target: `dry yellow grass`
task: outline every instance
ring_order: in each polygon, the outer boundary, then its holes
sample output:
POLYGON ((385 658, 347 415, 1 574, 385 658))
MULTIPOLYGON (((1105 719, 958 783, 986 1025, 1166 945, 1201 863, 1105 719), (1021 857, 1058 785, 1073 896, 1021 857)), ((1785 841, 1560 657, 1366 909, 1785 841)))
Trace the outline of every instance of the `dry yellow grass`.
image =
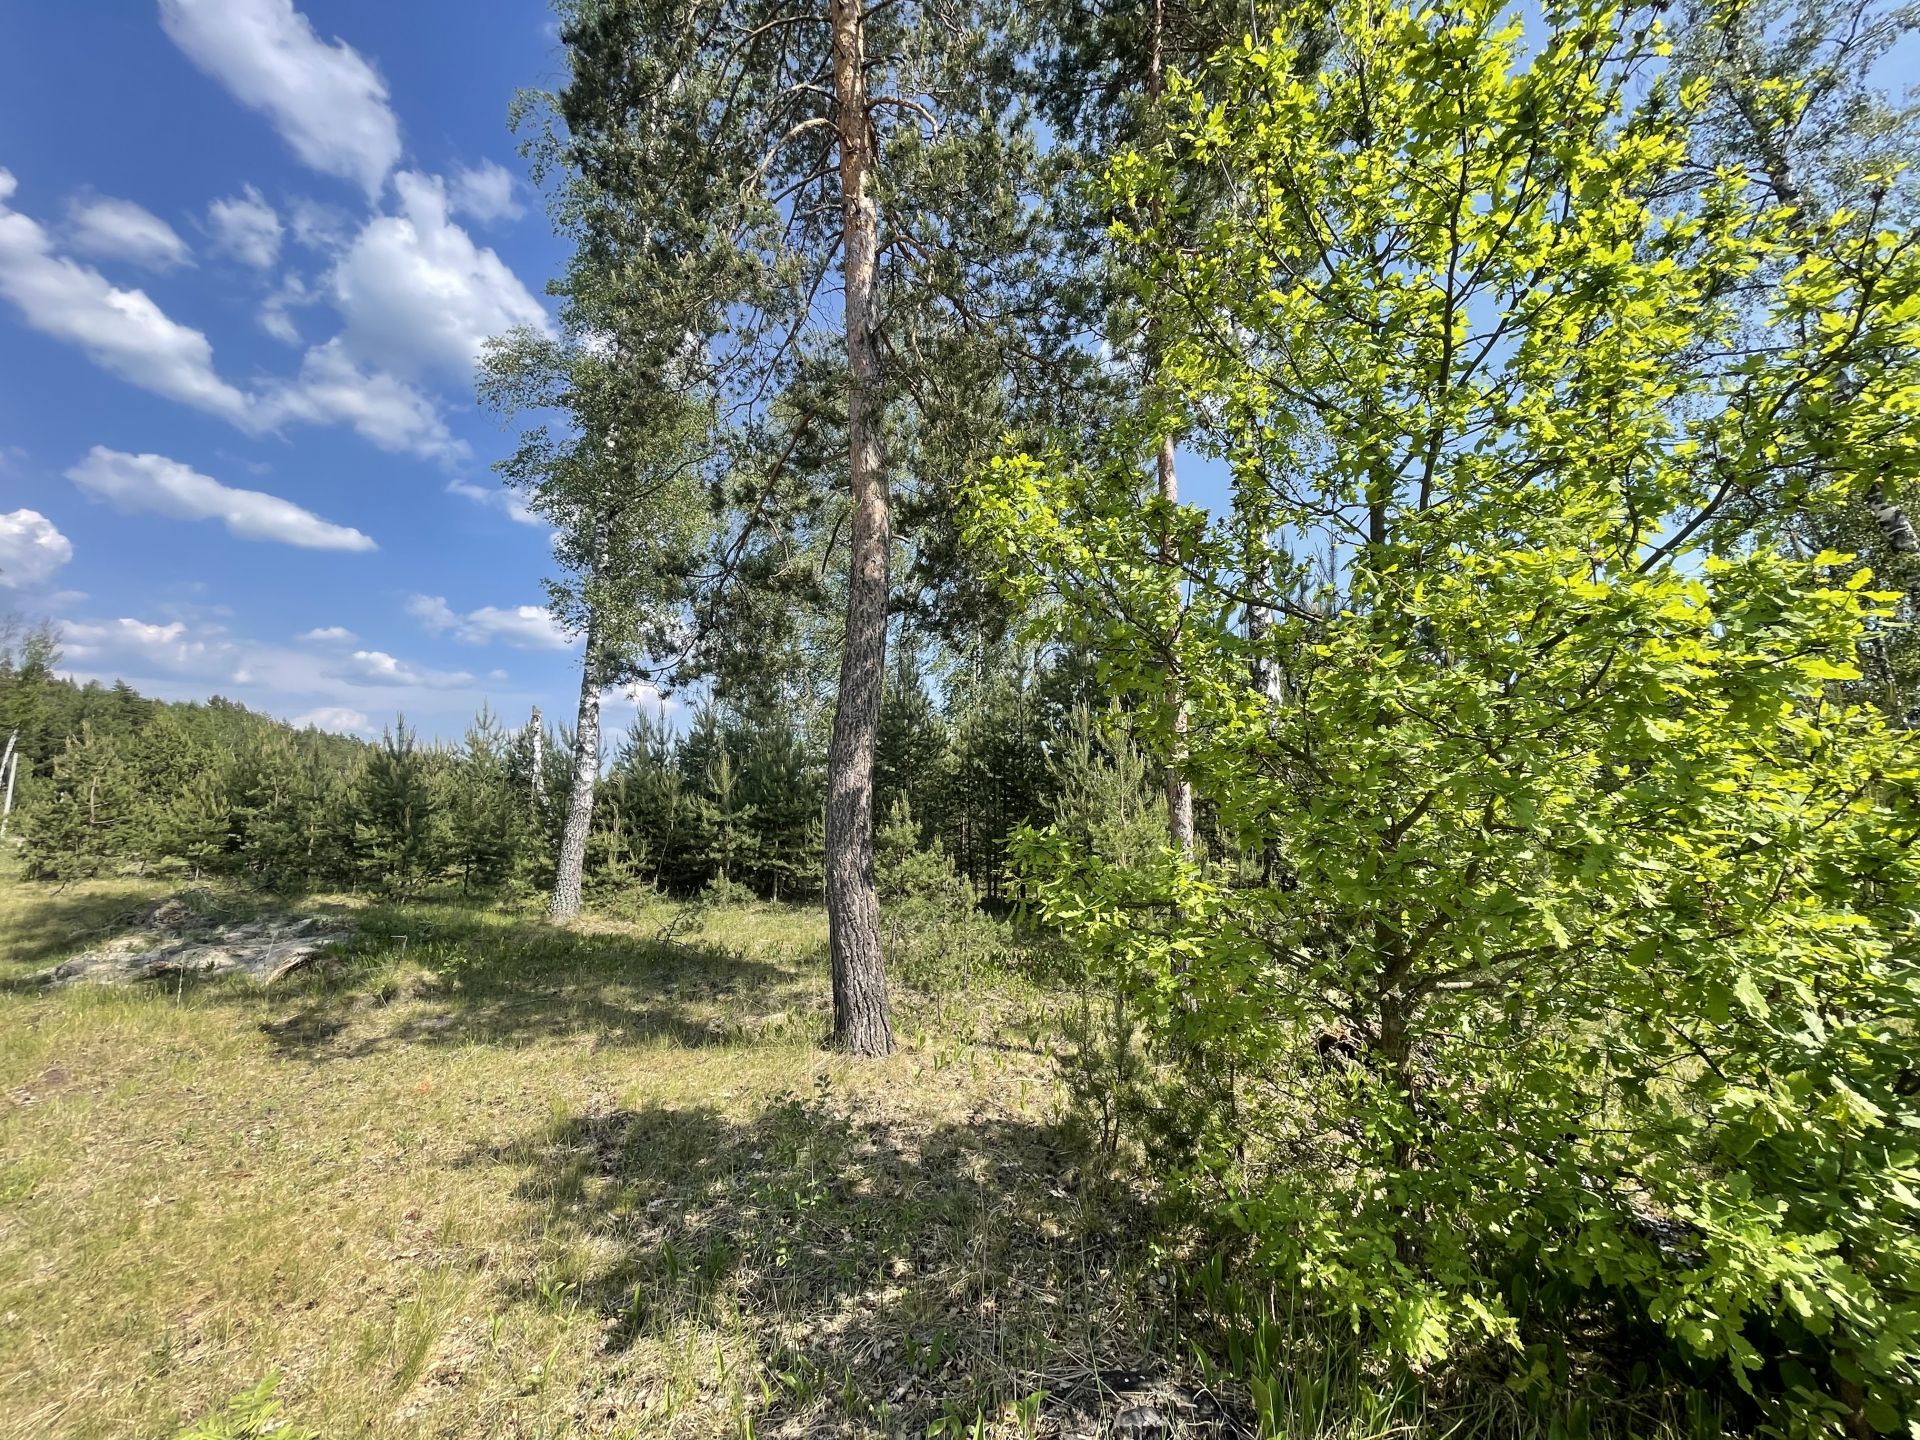
POLYGON ((688 917, 666 906, 559 934, 535 922, 444 905, 364 909, 344 972, 265 991, 247 982, 47 992, 23 978, 111 930, 143 887, 101 884, 57 892, 0 883, 0 1437, 164 1437, 276 1370, 287 1419, 327 1436, 679 1436, 847 1433, 1022 1433, 1036 1418, 1035 1390, 1066 1394, 1102 1365, 1150 1352, 1156 1340, 1134 1304, 1133 1261, 1075 1189, 1030 991, 1003 979, 935 1007, 901 997, 902 1052, 883 1062, 853 1062, 821 1051, 826 989, 823 919, 813 911, 757 906, 688 917))

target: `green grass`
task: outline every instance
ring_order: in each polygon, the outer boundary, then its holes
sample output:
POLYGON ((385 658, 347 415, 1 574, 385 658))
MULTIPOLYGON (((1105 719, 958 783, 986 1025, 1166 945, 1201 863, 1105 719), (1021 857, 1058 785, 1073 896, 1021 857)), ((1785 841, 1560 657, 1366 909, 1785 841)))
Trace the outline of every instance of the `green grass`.
POLYGON ((1108 1226, 1070 1187, 1047 1060, 1026 1037, 1038 997, 1011 980, 976 986, 966 1006, 900 996, 901 1053, 886 1062, 852 1062, 821 1050, 828 996, 823 917, 811 910, 756 905, 692 915, 665 904, 573 932, 448 904, 364 908, 343 974, 266 991, 247 982, 45 992, 25 978, 110 932, 153 887, 104 882, 55 892, 14 884, 0 892, 0 1436, 166 1436, 277 1370, 285 1417, 324 1435, 688 1435, 924 1431, 950 1414, 1017 1434, 1019 1400, 1148 1340, 1108 1226))
MULTIPOLYGON (((828 1054, 825 919, 814 909, 758 905, 702 910, 645 902, 571 930, 447 902, 373 907, 342 896, 298 908, 353 913, 358 929, 338 970, 266 990, 245 981, 46 991, 31 975, 122 928, 159 886, 105 881, 55 891, 0 879, 0 1438, 264 1434, 232 1400, 269 1379, 284 1423, 326 1437, 593 1437, 1093 1434, 1127 1404, 1102 1390, 1116 1370, 1174 1371, 1245 1401, 1250 1392, 1194 1351, 1148 1217, 1125 1184, 1089 1178, 1052 1066, 1060 999, 983 962, 899 967, 948 980, 939 996, 896 988, 900 1053, 877 1063, 828 1054)), ((1266 1400, 1290 1436, 1576 1436, 1589 1422, 1534 1414, 1502 1389, 1391 1385, 1305 1332, 1277 1341, 1266 1400)), ((1648 1433, 1664 1426, 1592 1421, 1591 1433, 1648 1433)), ((209 915, 251 902, 212 894, 196 902, 209 915)))

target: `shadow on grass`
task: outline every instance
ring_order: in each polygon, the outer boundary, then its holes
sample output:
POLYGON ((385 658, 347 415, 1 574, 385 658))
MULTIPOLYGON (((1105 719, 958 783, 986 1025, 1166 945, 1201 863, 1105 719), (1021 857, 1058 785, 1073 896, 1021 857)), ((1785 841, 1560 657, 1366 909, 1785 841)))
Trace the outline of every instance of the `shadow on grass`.
MULTIPOLYGON (((599 1045, 671 1044, 687 1048, 723 1044, 818 1028, 811 1013, 821 987, 810 957, 779 949, 766 960, 707 942, 577 932, 450 907, 368 912, 332 977, 306 983, 297 1010, 261 1022, 260 1029, 276 1053, 290 1059, 335 1060, 360 1057, 393 1045, 426 1044, 521 1046, 586 1035, 599 1045), (354 1024, 357 1013, 390 1005, 402 1006, 391 1024, 354 1024)), ((228 998, 282 1012, 296 993, 229 991, 228 998)))
MULTIPOLYGON (((284 1058, 314 1061, 349 1059, 404 1045, 527 1045, 585 1035, 600 1045, 706 1046, 823 1032, 824 955, 791 943, 770 943, 759 956, 699 939, 566 930, 473 904, 417 903, 352 911, 352 931, 329 962, 268 986, 243 977, 168 979, 168 999, 251 1012, 271 1049, 284 1058)), ((141 929, 162 890, 131 883, 66 892, 17 884, 0 894, 0 991, 43 996, 45 968, 60 959, 141 929)), ((190 909, 210 933, 225 918, 250 918, 262 902, 207 895, 190 909)), ((343 916, 339 905, 284 900, 267 908, 297 915, 343 916)), ((194 933, 176 923, 164 938, 194 933)))
POLYGON ((27 974, 128 930, 150 903, 157 887, 136 882, 107 886, 92 884, 70 890, 14 882, 0 897, 0 969, 9 981, 25 980, 27 974))
MULTIPOLYGON (((597 1315, 610 1355, 658 1341, 660 1353, 718 1357, 721 1336, 751 1349, 685 1380, 690 1395, 751 1413, 756 1433, 837 1433, 846 1426, 917 1435, 971 1433, 974 1420, 1049 1417, 1049 1431, 1126 1407, 1106 1387, 1165 1351, 1155 1305, 1140 1303, 1147 1272, 1143 1217, 1119 1200, 1090 1200, 1075 1183, 1078 1157, 1064 1131, 1048 1125, 991 1118, 915 1131, 848 1111, 826 1095, 782 1097, 754 1118, 737 1122, 712 1109, 655 1106, 560 1119, 519 1141, 474 1153, 468 1163, 517 1171, 514 1192, 547 1245, 537 1271, 511 1277, 516 1299, 597 1315)), ((673 1383, 622 1399, 624 1423, 666 1425, 673 1383)), ((1189 1416, 1185 1435, 1234 1434, 1219 1409, 1189 1416)))

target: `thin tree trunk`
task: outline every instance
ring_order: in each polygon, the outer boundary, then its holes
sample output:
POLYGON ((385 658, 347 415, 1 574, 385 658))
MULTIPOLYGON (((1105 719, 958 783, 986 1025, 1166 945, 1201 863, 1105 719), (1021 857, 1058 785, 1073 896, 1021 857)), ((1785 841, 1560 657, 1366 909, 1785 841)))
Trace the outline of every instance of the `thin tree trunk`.
POLYGON ((1272 583, 1270 559, 1266 547, 1266 536, 1257 536, 1249 543, 1249 556, 1246 569, 1250 600, 1246 607, 1245 622, 1250 652, 1249 681, 1253 690, 1265 700, 1277 703, 1284 697, 1280 665, 1263 649, 1274 626, 1274 608, 1271 602, 1272 583))
POLYGON ((857 1055, 882 1056, 894 1048, 882 951, 873 854, 873 767, 880 712, 888 608, 890 525, 887 482, 879 435, 878 358, 873 329, 878 216, 870 185, 873 162, 864 67, 864 29, 861 0, 832 0, 830 18, 843 219, 844 311, 849 368, 847 407, 852 514, 847 627, 829 755, 825 851, 834 1016, 833 1043, 857 1055))
MULTIPOLYGON (((1166 797, 1170 837, 1181 852, 1191 855, 1194 845, 1192 786, 1186 772, 1188 757, 1188 715, 1184 697, 1184 681, 1176 658, 1170 658, 1167 674, 1168 699, 1173 711, 1173 737, 1168 758, 1166 797)), ((1149 103, 1157 106, 1164 92, 1165 0, 1154 0, 1151 15, 1146 87, 1149 103)), ((1174 436, 1170 433, 1162 437, 1157 456, 1157 481, 1160 497, 1170 505, 1178 502, 1174 436)), ((1149 333, 1148 354, 1152 382, 1158 384, 1161 359, 1160 336, 1149 333)))
MULTIPOLYGON (((1174 844, 1184 853, 1191 854, 1194 848, 1194 822, 1192 787, 1186 773, 1188 758, 1188 716, 1184 695, 1184 680, 1177 656, 1177 635, 1167 671, 1168 698, 1173 710, 1173 737, 1167 769, 1166 792, 1170 835, 1174 844)), ((1158 490, 1161 498, 1170 505, 1178 502, 1174 439, 1169 435, 1162 438, 1157 461, 1158 490)))
POLYGON ((544 729, 541 711, 537 705, 532 708, 528 726, 530 737, 530 800, 536 817, 544 810, 545 800, 544 765, 544 729))
POLYGON ((0 840, 5 837, 9 824, 14 792, 14 781, 17 776, 18 762, 17 744, 19 732, 15 730, 9 738, 4 758, 0 758, 0 783, 4 783, 4 800, 0 802, 0 840))
POLYGON ((1865 492, 1865 503, 1890 548, 1910 564, 1920 555, 1920 536, 1910 518, 1888 498, 1882 485, 1876 481, 1865 492))
POLYGON ((548 919, 561 922, 575 917, 581 909, 584 862, 599 772, 601 702, 598 657, 598 616, 590 608, 576 724, 573 776, 548 919))
MULTIPOLYGON (((1249 647, 1249 683, 1254 693, 1270 705, 1278 706, 1284 698, 1281 667, 1266 648, 1274 628, 1274 610, 1269 602, 1272 590, 1271 563, 1267 548, 1268 538, 1264 533, 1255 533, 1248 541, 1245 568, 1250 599, 1245 610, 1245 624, 1249 647)), ((1277 838, 1269 836, 1261 850, 1262 882, 1271 887, 1281 883, 1284 878, 1277 838)))
MULTIPOLYGON (((1802 192, 1794 176, 1790 156, 1771 126, 1758 100, 1756 79, 1744 67, 1733 96, 1759 156, 1769 189, 1782 206, 1797 212, 1803 207, 1802 192)), ((1920 557, 1920 536, 1911 519, 1887 493, 1877 480, 1864 491, 1862 502, 1901 566, 1912 569, 1920 557)), ((1802 246, 1797 250, 1803 263, 1810 257, 1802 246)))

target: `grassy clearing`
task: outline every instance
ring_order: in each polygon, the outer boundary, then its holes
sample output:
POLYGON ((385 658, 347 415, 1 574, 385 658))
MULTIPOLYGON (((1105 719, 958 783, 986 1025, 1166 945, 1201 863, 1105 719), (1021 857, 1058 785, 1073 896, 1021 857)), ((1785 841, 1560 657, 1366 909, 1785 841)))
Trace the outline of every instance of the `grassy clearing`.
MULTIPOLYGON (((660 902, 559 932, 533 919, 438 902, 386 907, 319 898, 301 909, 357 911, 344 967, 264 990, 247 980, 45 991, 30 975, 117 932, 159 887, 115 882, 48 890, 0 881, 0 1437, 168 1437, 274 1375, 285 1420, 321 1436, 580 1437, 1134 1435, 1118 1374, 1177 1370, 1240 1402, 1259 1397, 1282 1434, 1321 1437, 1711 1434, 1711 1416, 1683 1426, 1615 1404, 1538 1414, 1498 1385, 1388 1383, 1358 1364, 1350 1341, 1292 1320, 1253 1328, 1253 1387, 1220 1377, 1189 1341, 1209 1327, 1179 1313, 1179 1261, 1151 1250, 1152 1225, 1124 1186, 1093 1175, 1063 1111, 1051 1053, 1062 999, 969 957, 935 998, 906 987, 896 998, 902 1052, 883 1062, 850 1062, 819 1049, 828 1007, 824 917, 810 909, 754 905, 700 911, 660 902)), ((205 895, 203 914, 244 913, 247 901, 205 895)))
POLYGON ((1132 1262, 1073 1185, 1046 1060, 1033 1042, 1039 998, 1010 980, 975 986, 965 1005, 902 998, 903 1053, 881 1064, 845 1062, 818 1049, 828 1004, 823 922, 815 912, 755 905, 693 916, 667 905, 560 934, 532 921, 439 904, 365 909, 345 974, 264 991, 247 982, 45 993, 21 979, 111 931, 144 891, 105 883, 56 893, 10 885, 0 900, 0 1436, 165 1436, 277 1368, 287 1417, 324 1435, 651 1436, 910 1431, 944 1423, 1014 1434, 1038 1419, 1032 1392, 1091 1382, 1096 1367, 1147 1358, 1156 1336, 1133 1306, 1132 1262))

